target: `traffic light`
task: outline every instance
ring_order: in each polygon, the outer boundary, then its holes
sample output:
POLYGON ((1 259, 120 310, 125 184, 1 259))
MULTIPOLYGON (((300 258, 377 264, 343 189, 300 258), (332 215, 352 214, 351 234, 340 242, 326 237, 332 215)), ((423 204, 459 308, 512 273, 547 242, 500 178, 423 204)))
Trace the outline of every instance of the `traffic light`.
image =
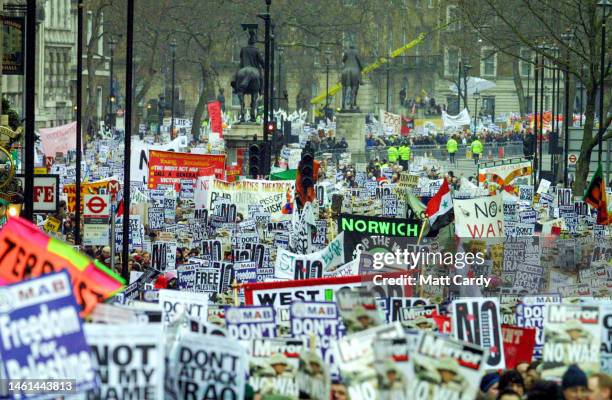
POLYGON ((314 152, 310 146, 306 146, 302 152, 301 159, 298 165, 298 169, 296 179, 296 188, 302 205, 308 202, 313 202, 316 197, 316 193, 314 187, 318 177, 319 162, 314 160, 314 152))
POLYGON ((271 154, 270 149, 270 142, 254 142, 249 145, 248 165, 249 169, 248 173, 250 177, 255 177, 263 175, 269 175, 270 171, 270 158, 271 154))
POLYGON ((273 137, 273 136, 276 130, 276 122, 274 121, 269 121, 266 127, 266 131, 269 136, 267 137, 273 137))

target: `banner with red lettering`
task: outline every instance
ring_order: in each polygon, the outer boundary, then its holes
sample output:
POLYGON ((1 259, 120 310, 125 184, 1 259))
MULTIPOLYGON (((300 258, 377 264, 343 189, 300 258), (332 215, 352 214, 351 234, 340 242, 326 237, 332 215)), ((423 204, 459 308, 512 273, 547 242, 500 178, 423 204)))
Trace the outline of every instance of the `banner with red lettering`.
POLYGON ((503 346, 507 369, 514 369, 519 363, 531 363, 535 344, 536 328, 524 328, 516 326, 503 324, 502 326, 503 346))
POLYGON ((65 154, 70 150, 76 150, 76 121, 68 124, 51 128, 42 128, 38 130, 43 152, 47 156, 55 157, 56 153, 61 153, 65 154))
POLYGON ((223 136, 222 121, 221 108, 220 101, 215 101, 207 103, 207 107, 210 123, 211 131, 219 134, 220 138, 224 137, 223 136))
POLYGON ((176 190, 180 190, 180 186, 181 180, 187 180, 191 179, 195 182, 198 177, 205 176, 215 176, 220 179, 225 178, 225 155, 201 154, 170 152, 154 150, 149 150, 149 168, 148 189, 155 189, 160 184, 166 185, 170 184, 175 185, 176 190))

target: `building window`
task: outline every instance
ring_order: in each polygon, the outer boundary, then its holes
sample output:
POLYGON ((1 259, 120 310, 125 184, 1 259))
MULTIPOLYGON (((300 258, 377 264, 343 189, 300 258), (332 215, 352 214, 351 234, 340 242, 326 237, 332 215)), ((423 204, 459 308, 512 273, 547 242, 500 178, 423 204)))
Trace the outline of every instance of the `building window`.
POLYGON ((495 77, 497 74, 497 54, 494 49, 486 48, 481 49, 481 64, 480 66, 481 76, 491 77, 495 77))
POLYGON ((494 121, 495 109, 495 96, 483 96, 482 99, 482 108, 483 109, 479 110, 479 115, 481 112, 483 116, 487 116, 492 118, 494 121))
POLYGON ((456 96, 447 96, 446 103, 447 101, 447 108, 446 112, 451 115, 457 115, 459 112, 459 106, 458 97, 456 96))
POLYGON ((433 7, 434 9, 434 0, 428 0, 428 8, 432 9, 433 7))
POLYGON ((447 23, 451 23, 453 21, 457 21, 450 25, 449 25, 447 29, 451 31, 455 31, 461 29, 461 25, 459 21, 460 19, 460 12, 459 8, 455 5, 448 5, 446 9, 446 21, 447 23))
POLYGON ((533 76, 533 65, 526 61, 522 61, 525 60, 533 60, 533 56, 531 50, 529 49, 522 49, 521 48, 520 53, 521 60, 519 61, 520 67, 521 76, 524 77, 528 77, 533 76))
POLYGON ((102 87, 98 86, 96 89, 96 96, 97 114, 96 114, 98 118, 101 118, 103 114, 103 92, 102 87))
POLYGON ((446 76, 456 76, 458 73, 458 66, 460 54, 460 49, 455 47, 445 48, 445 55, 444 72, 446 76))

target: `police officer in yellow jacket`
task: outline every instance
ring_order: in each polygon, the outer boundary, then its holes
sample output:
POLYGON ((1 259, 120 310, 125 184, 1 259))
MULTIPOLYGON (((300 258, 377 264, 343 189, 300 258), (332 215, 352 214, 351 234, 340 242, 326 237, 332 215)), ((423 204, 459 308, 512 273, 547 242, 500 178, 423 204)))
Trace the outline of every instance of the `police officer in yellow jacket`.
POLYGON ((398 148, 397 148, 394 143, 393 145, 389 146, 387 150, 387 156, 388 160, 390 163, 394 163, 397 162, 398 154, 399 156, 398 148))
POLYGON ((403 144, 400 147, 398 152, 399 154, 399 162, 405 172, 408 170, 408 166, 411 154, 411 149, 409 145, 408 140, 405 140, 403 144))
POLYGON ((448 140, 446 144, 448 153, 450 158, 450 162, 455 165, 455 156, 458 149, 458 143, 454 136, 451 136, 448 140))
POLYGON ((473 154, 473 158, 475 162, 475 164, 478 164, 478 161, 482 153, 483 153, 484 147, 481 141, 480 141, 477 136, 476 139, 471 143, 470 148, 473 154))

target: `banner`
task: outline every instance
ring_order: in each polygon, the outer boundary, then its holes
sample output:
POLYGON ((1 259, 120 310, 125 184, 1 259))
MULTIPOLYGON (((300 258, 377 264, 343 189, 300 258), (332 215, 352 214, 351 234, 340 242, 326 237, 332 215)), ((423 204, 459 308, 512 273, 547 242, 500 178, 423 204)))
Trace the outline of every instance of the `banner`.
POLYGON ((244 398, 245 378, 247 374, 247 354, 239 343, 229 338, 190 332, 184 332, 170 353, 168 371, 172 377, 171 381, 175 382, 174 392, 182 394, 182 399, 211 399, 236 400, 244 398))
POLYGON ((176 255, 177 243, 175 242, 157 241, 152 244, 152 248, 151 267, 156 270, 162 272, 176 269, 176 255))
POLYGON ((210 176, 214 175, 218 178, 223 178, 225 175, 225 155, 197 154, 172 152, 153 150, 149 150, 149 168, 148 189, 155 189, 159 184, 168 185, 174 185, 176 191, 180 191, 181 180, 187 179, 195 181, 199 176, 210 176))
MULTIPOLYGON (((63 271, 0 288, 0 324, 2 328, 2 340, 0 344, 1 372, 3 378, 8 379, 26 381, 44 378, 49 380, 74 379, 74 394, 95 388, 96 384, 94 365, 89 347, 85 339, 79 315, 79 309, 72 292, 68 273, 63 271)), ((31 398, 33 393, 27 395, 17 390, 13 398, 31 398)), ((36 391, 37 397, 42 397, 40 392, 36 391)))
POLYGON ((452 116, 448 114, 444 111, 442 111, 442 122, 444 128, 460 128, 466 125, 470 125, 472 121, 467 109, 463 109, 459 114, 452 116))
POLYGON ((401 135, 401 116, 399 115, 390 113, 381 109, 380 112, 380 121, 383 131, 384 135, 401 135))
POLYGON ((530 364, 532 361, 535 342, 535 338, 536 332, 535 328, 522 328, 517 326, 507 325, 502 325, 503 342, 504 350, 504 354, 507 369, 514 369, 518 364, 525 363, 530 364))
POLYGON ((531 183, 532 165, 532 161, 523 161, 523 162, 486 167, 479 167, 478 172, 478 180, 479 184, 495 184, 504 190, 511 193, 515 192, 515 187, 513 184, 517 178, 523 177, 521 184, 529 185, 531 183))
POLYGON ((587 374, 587 376, 600 370, 601 327, 599 306, 595 305, 565 304, 547 304, 545 309, 544 340, 541 375, 543 379, 554 379, 561 380, 564 373, 570 365, 575 364, 587 374))
POLYGON ((411 241, 415 242, 420 230, 420 222, 416 220, 395 218, 388 218, 346 214, 340 214, 338 220, 338 232, 344 232, 344 250, 345 262, 349 262, 355 258, 358 253, 365 253, 392 252, 397 248, 405 248, 411 241))
POLYGON ((188 147, 187 136, 179 136, 175 139, 167 144, 151 144, 141 141, 133 140, 132 143, 130 162, 130 180, 133 182, 141 182, 146 185, 148 182, 148 175, 149 169, 148 165, 149 161, 149 151, 154 150, 174 152, 177 152, 188 147))
POLYGON ((38 131, 44 156, 55 157, 57 153, 62 153, 65 155, 72 150, 76 150, 76 122, 72 122, 68 124, 51 128, 40 128, 38 131))
POLYGON ((447 337, 443 337, 431 332, 424 332, 421 336, 415 354, 410 357, 408 380, 411 384, 410 389, 413 399, 428 400, 448 399, 469 400, 477 398, 480 383, 483 372, 488 368, 485 361, 486 351, 481 347, 447 337))
POLYGON ((304 255, 296 254, 281 248, 277 249, 275 269, 275 277, 279 279, 298 280, 298 279, 319 278, 323 277, 324 272, 343 264, 344 260, 344 235, 342 231, 330 244, 320 251, 304 255))
POLYGON ((210 124, 211 132, 218 133, 220 138, 223 138, 223 126, 222 120, 221 105, 219 101, 214 101, 207 104, 207 108, 210 124))
POLYGON ((483 197, 475 199, 454 199, 453 206, 455 218, 455 231, 457 236, 461 238, 501 238, 505 237, 504 231, 503 206, 502 195, 500 194, 495 196, 483 197))
POLYGON ((112 296, 123 288, 124 280, 112 270, 80 253, 71 246, 54 238, 49 238, 34 225, 22 218, 10 218, 6 224, 0 232, 0 285, 19 282, 27 278, 33 278, 44 274, 65 270, 70 274, 75 298, 82 309, 80 315, 85 316, 89 314, 97 304, 112 296))
POLYGON ((96 359, 97 373, 100 379, 101 386, 95 393, 95 398, 104 399, 150 399, 163 398, 163 345, 164 341, 160 324, 122 324, 118 325, 96 324, 85 324, 85 331, 86 337, 96 359))
POLYGON ((456 339, 471 343, 489 350, 486 362, 487 368, 496 369, 501 369, 505 368, 505 361, 504 357, 499 303, 497 299, 489 298, 463 298, 458 300, 454 300, 452 304, 453 313, 451 318, 453 335, 456 339))
POLYGON ((294 182, 288 181, 246 180, 231 183, 212 178, 205 178, 201 177, 197 179, 194 195, 196 208, 204 208, 209 210, 213 210, 216 203, 221 199, 236 206, 236 212, 243 214, 244 216, 248 215, 249 205, 258 204, 263 206, 263 212, 267 212, 277 218, 281 216, 283 207, 293 198, 293 190, 294 182))

